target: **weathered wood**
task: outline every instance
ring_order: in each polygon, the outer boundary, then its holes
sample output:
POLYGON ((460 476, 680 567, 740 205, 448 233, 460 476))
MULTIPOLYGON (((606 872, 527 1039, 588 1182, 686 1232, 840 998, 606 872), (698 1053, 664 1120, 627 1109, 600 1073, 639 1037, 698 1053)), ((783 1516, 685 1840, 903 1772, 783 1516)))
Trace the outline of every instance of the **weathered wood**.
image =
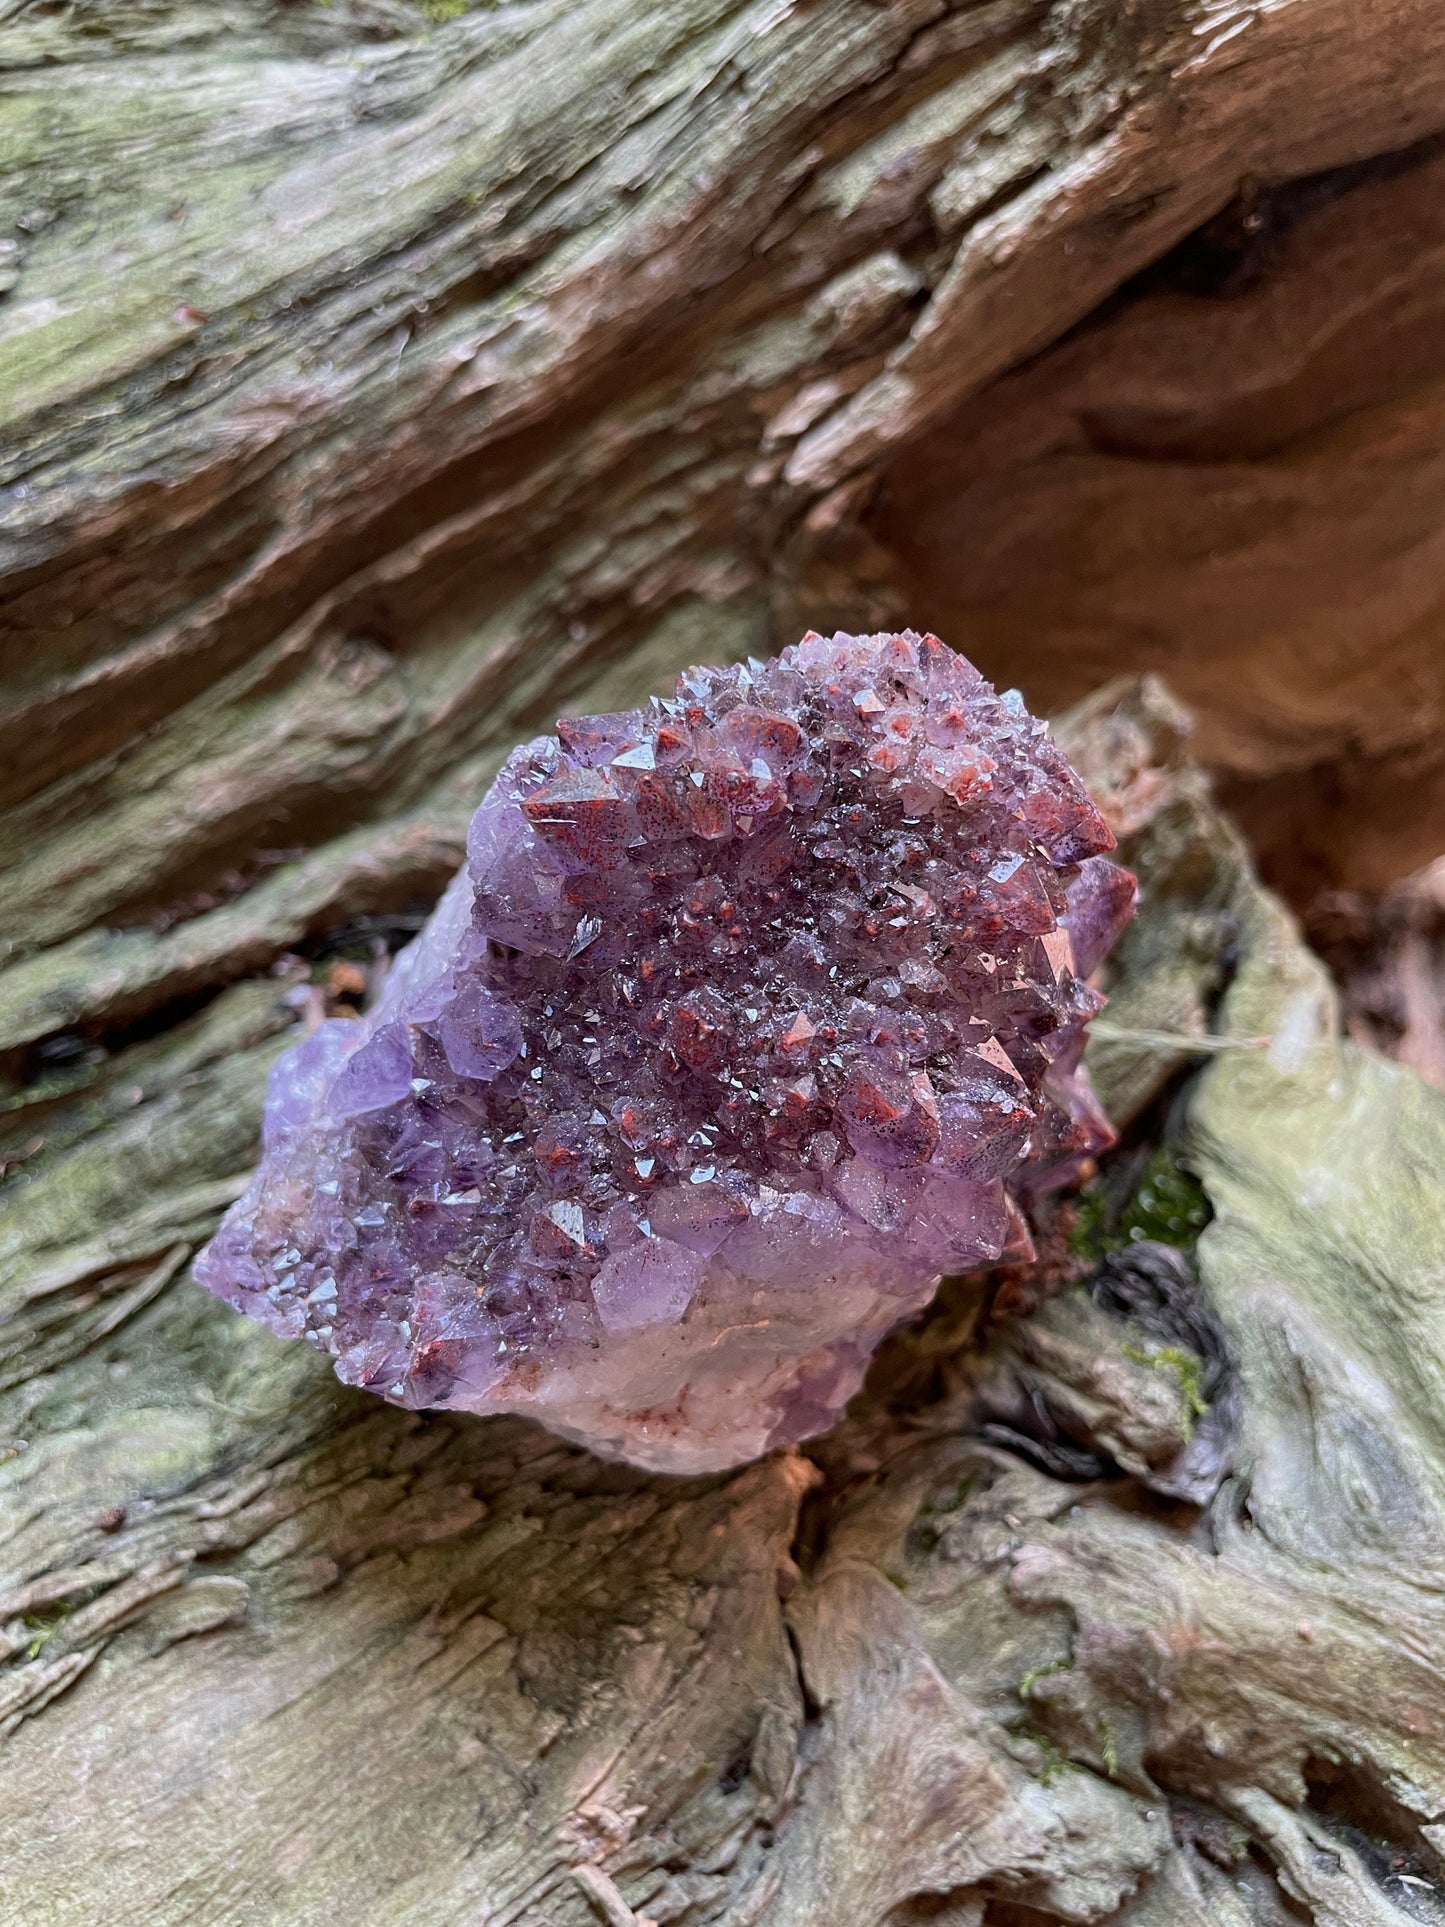
POLYGON ((863 617, 898 601, 856 519, 891 451, 922 448, 979 385, 1058 335, 1227 201, 1243 173, 1277 180, 1404 146, 1436 131, 1445 49, 1424 0, 1203 8, 1178 0, 1133 6, 680 0, 663 7, 540 3, 474 12, 419 34, 404 6, 10 10, 7 198, 21 218, 0 326, 9 696, 0 725, 8 968, 0 978, 0 1042, 127 1016, 248 970, 303 932, 433 892, 454 854, 462 814, 501 749, 565 700, 602 701, 612 665, 731 653, 833 614, 863 617))
MULTIPOLYGON (((1150 977, 1178 982, 1179 887, 1207 862, 1227 889, 1183 937, 1199 955, 1202 917, 1239 955, 1229 990, 1196 1006, 1218 1035, 1274 1039, 1268 1051, 1219 1052, 1199 1079, 1182 1142, 1216 1209, 1197 1260, 1236 1359, 1242 1399, 1234 1470, 1207 1511, 1148 1508, 1135 1480, 1060 1481, 976 1434, 1016 1373, 1106 1459, 1127 1460, 1119 1426, 1157 1461, 1188 1439, 1192 1409, 1172 1352, 1074 1296, 1059 1300, 1021 1353, 1007 1324, 980 1343, 977 1293, 893 1348, 860 1406, 815 1457, 782 1456, 730 1478, 678 1483, 605 1467, 519 1423, 405 1415, 339 1390, 316 1358, 236 1319, 175 1275, 246 1151, 281 987, 240 987, 164 1041, 117 1054, 93 1088, 40 1113, 58 1142, 10 1208, 6 1697, 0 1833, 17 1920, 540 1921, 872 1922, 981 1917, 989 1894, 1064 1920, 1272 1922, 1276 1879, 1320 1921, 1406 1921, 1398 1874, 1434 1883, 1445 1782, 1439 1655, 1445 1515, 1439 1249, 1445 1098, 1334 1038, 1332 993, 1175 752, 1169 709, 1148 693, 1127 716, 1101 703, 1068 734, 1122 819, 1145 817, 1130 846, 1151 886, 1116 1008, 1147 1006, 1150 977), (1340 1772, 1355 1823, 1386 1838, 1397 1867, 1340 1833, 1324 1788, 1340 1772)), ((1099 1070, 1113 1089, 1127 1042, 1099 1070)))
MULTIPOLYGON (((669 1482, 602 1465, 518 1423, 406 1415, 342 1391, 308 1350, 280 1345, 195 1291, 185 1266, 250 1164, 266 1068, 349 938, 426 908, 456 862, 467 814, 502 750, 562 707, 621 707, 689 661, 772 647, 808 622, 954 616, 951 638, 1042 693, 1180 656, 1210 760, 1271 790, 1359 750, 1362 769, 1401 749, 1428 799, 1437 572, 1428 528, 1411 524, 1408 570, 1367 523, 1351 662, 1389 638, 1393 713, 1356 677, 1337 699, 1295 613, 1258 667, 1207 608, 1220 530, 1272 510, 1277 570, 1289 576, 1289 528, 1391 460, 1385 519, 1430 477, 1435 158, 1427 146, 1304 201, 1251 293, 1184 318, 1176 279, 1106 302, 1237 195, 1412 148, 1445 124, 1445 42, 1427 0, 1056 0, 686 0, 418 8, 399 0, 0 4, 0 131, 14 242, 0 244, 4 640, 0 1167, 0 1919, 28 1927, 227 1922, 847 1927, 1380 1923, 1445 1918, 1443 1166, 1445 1098, 1338 1038, 1334 994, 1187 758, 1187 720, 1158 685, 1107 690, 1063 722, 1146 886, 1092 1061, 1115 1115, 1154 1139, 1183 1076, 1202 1063, 1165 1135, 1212 1205, 1192 1312, 1071 1289, 1019 1326, 1026 1281, 968 1281, 890 1346, 850 1419, 818 1447, 715 1480, 669 1482), (1415 342, 1353 388, 1339 373, 1344 324, 1308 268, 1350 262, 1372 234, 1345 306, 1365 340, 1415 342), (998 565, 1005 530, 1049 580, 998 565), (1219 446, 1231 466, 1222 509, 1202 477, 1219 446), (1281 440, 1254 446, 1253 395, 1281 440), (1131 583, 1130 540, 1159 562, 1131 583)), ((1389 812, 1360 832, 1352 876, 1378 876, 1389 812)))

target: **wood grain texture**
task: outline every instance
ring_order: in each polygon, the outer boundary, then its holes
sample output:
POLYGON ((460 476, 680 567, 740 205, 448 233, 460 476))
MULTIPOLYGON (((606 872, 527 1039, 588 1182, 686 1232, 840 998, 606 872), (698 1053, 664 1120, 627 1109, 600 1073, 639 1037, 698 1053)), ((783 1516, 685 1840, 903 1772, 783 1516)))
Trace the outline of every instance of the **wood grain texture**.
MULTIPOLYGON (((468 814, 505 748, 562 709, 624 707, 691 661, 771 649, 807 623, 952 615, 951 638, 1038 689, 1081 695, 1113 664, 1189 669, 1207 758, 1262 786, 1341 764, 1349 704, 1323 686, 1302 734, 1308 614, 1268 631, 1270 667, 1196 619, 1219 549, 1204 470, 1223 447, 1242 528, 1274 490, 1279 572, 1290 574, 1289 528, 1398 451, 1384 513, 1429 476, 1434 174, 1445 44, 1426 0, 982 0, 670 0, 415 7, 406 0, 0 0, 0 159, 10 226, 0 241, 0 873, 0 1919, 20 1927, 317 1927, 343 1917, 371 1927, 1039 1927, 1280 1927, 1445 1920, 1442 1220, 1442 1097, 1338 1036, 1334 994, 1190 759, 1189 719, 1158 683, 1113 685, 1060 721, 1146 884, 1092 1062, 1117 1117, 1161 1121, 1203 1035, 1218 1042, 1165 1133, 1214 1208, 1194 1260, 1232 1372, 1227 1481, 1202 1509, 1169 1494, 1198 1437, 1193 1354, 1075 1289, 1022 1325, 998 1314, 1000 1281, 962 1283, 882 1356, 868 1392, 829 1440, 723 1478, 678 1483, 604 1466, 522 1424, 392 1412, 197 1292, 186 1267, 251 1164, 266 1070, 299 1017, 334 995, 330 971, 424 912, 457 862, 468 814), (1415 149, 1304 209, 1235 305, 1138 278, 1259 181, 1281 184, 1415 149), (1348 354, 1354 328, 1393 346, 1412 426, 1348 354), (1164 641, 1124 648, 1141 594, 1164 609, 1164 641)), ((1360 763, 1428 736, 1434 566, 1424 517, 1401 569, 1377 521, 1358 545, 1357 665, 1381 636, 1417 697, 1395 735, 1371 710, 1360 763)))
MULTIPOLYGON (((237 1319, 185 1280, 184 1258, 232 1192, 253 1133, 264 1071, 291 1016, 276 979, 238 986, 164 1037, 116 1053, 86 1090, 31 1110, 49 1142, 21 1165, 6 1218, 5 1509, 0 1854, 16 1922, 377 1921, 905 1923, 927 1919, 1130 1922, 1432 1919, 1399 1903, 1434 1891, 1445 1783, 1439 1667, 1445 1516, 1439 1238, 1445 1097, 1335 1037, 1334 995, 1178 752, 1178 711, 1149 689, 1103 697, 1064 728, 1152 887, 1121 966, 1117 1009, 1144 1007, 1210 929, 1234 959, 1198 980, 1197 1021, 1272 1047, 1218 1055, 1196 1082, 1179 1142, 1215 1208, 1197 1263, 1236 1360, 1242 1403, 1231 1475, 1205 1510, 1149 1500, 1150 1468, 1186 1443, 1194 1420, 1170 1353, 1074 1292, 1032 1326, 988 1323, 974 1284, 886 1351, 864 1398, 823 1446, 712 1480, 669 1481, 603 1465, 520 1422, 404 1414, 340 1389, 315 1355, 237 1319), (1021 1393, 1046 1402, 1113 1472, 1056 1477, 996 1441, 986 1421, 1021 1393), (1179 922, 1180 886, 1212 865, 1216 907, 1179 922)), ((1140 1102, 1137 1045, 1100 1050, 1102 1086, 1140 1102)))
MULTIPOLYGON (((0 733, 7 969, 0 973, 0 1044, 136 1014, 248 970, 304 933, 434 894, 454 856, 463 815, 503 749, 566 702, 599 704, 685 661, 783 641, 804 621, 897 615, 901 573, 859 524, 888 457, 929 474, 964 399, 1072 325, 1229 201, 1242 174, 1281 179, 1399 148, 1436 131, 1445 58, 1429 5, 1311 0, 1237 8, 1158 0, 1128 6, 679 0, 665 7, 535 1, 431 25, 404 6, 8 7, 5 197, 18 216, 0 315, 4 705, 0 733)), ((1045 609, 1009 632, 1009 670, 1046 684, 1059 621, 1045 609)), ((1308 764, 1340 727, 1281 756, 1255 755, 1255 773, 1308 764)), ((986 581, 944 528, 931 554, 986 581)), ((1127 656, 1127 611, 1104 640, 1127 656)), ((960 497, 945 463, 938 499, 960 497)))

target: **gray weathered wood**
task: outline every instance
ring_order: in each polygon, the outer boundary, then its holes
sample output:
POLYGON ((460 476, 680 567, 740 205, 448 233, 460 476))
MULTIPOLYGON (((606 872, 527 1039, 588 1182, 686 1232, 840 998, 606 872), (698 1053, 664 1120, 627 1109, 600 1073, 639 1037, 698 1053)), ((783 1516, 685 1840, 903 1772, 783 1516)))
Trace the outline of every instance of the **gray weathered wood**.
MULTIPOLYGON (((1198 1258, 1240 1364, 1243 1434, 1233 1474, 1203 1517, 1141 1507, 1132 1485, 1061 1482, 975 1435, 999 1376, 1021 1368, 1008 1326, 979 1346, 977 1295, 893 1349, 867 1399, 812 1460, 785 1455, 726 1479, 673 1483, 603 1466, 522 1424, 401 1414, 340 1390, 308 1350, 279 1343, 199 1295, 177 1270, 243 1163, 278 1019, 276 983, 238 987, 164 1040, 119 1053, 87 1091, 40 1113, 57 1138, 9 1207, 5 1746, 1 1835, 15 1920, 530 1920, 903 1921, 918 1895, 954 1894, 960 1921, 1000 1894, 1065 1920, 1275 1920, 1268 1870, 1321 1921, 1419 1919, 1311 1803, 1338 1772, 1359 1825, 1389 1841, 1411 1879, 1433 1880, 1445 1788, 1441 1688, 1445 1330, 1440 1311, 1445 1097, 1335 1039, 1330 989, 1174 751, 1169 710, 1151 695, 1099 703, 1068 735, 1121 816, 1146 814, 1131 843, 1153 898, 1123 959, 1118 1009, 1179 978, 1171 885, 1213 864, 1228 904, 1215 927, 1242 951, 1223 1004, 1202 998, 1197 1021, 1271 1047, 1217 1055, 1198 1081, 1183 1141, 1217 1211, 1198 1258), (1224 1868, 1172 1840, 1168 1800, 1193 1800, 1228 1849, 1224 1868), (925 1394, 915 1357, 949 1368, 925 1394), (1131 781, 1107 780, 1124 735, 1131 781)), ((1188 1436, 1190 1411, 1165 1355, 1069 1296, 1025 1348, 1026 1373, 1119 1457, 1119 1423, 1155 1455, 1188 1436)))
MULTIPOLYGON (((897 529, 900 475, 943 454, 968 398, 1053 341, 1232 198, 1243 174, 1279 181, 1410 146, 1444 123, 1445 41, 1425 0, 1140 0, 535 2, 424 11, 398 0, 2 3, 0 161, 16 225, 0 253, 4 646, 0 1162, 0 1919, 28 1927, 207 1922, 852 1927, 1376 1923, 1445 1918, 1445 1625, 1443 1098, 1338 1038, 1333 992, 1187 759, 1186 720, 1157 684, 1106 690, 1063 724, 1147 886, 1095 1067, 1119 1119, 1143 1118, 1189 1064, 1203 1064, 1169 1139, 1214 1206, 1196 1261, 1236 1366, 1230 1477, 1202 1512, 1165 1496, 1198 1439, 1192 1355, 1071 1290, 1022 1327, 987 1315, 991 1283, 962 1284, 882 1358, 870 1392, 829 1440, 721 1479, 674 1483, 599 1464, 518 1423, 407 1415, 342 1391, 305 1348, 284 1347, 195 1291, 185 1268, 251 1161, 265 1071, 305 1002, 322 1000, 341 931, 424 909, 456 861, 465 818, 504 747, 563 706, 618 707, 692 660, 772 647, 808 621, 906 618, 920 565, 897 529), (1009 1426, 1036 1393, 1102 1476, 1038 1469, 1009 1426), (1159 1035, 1237 1044, 1202 1060, 1159 1035)), ((951 538, 933 528, 929 581, 947 576, 951 538)))

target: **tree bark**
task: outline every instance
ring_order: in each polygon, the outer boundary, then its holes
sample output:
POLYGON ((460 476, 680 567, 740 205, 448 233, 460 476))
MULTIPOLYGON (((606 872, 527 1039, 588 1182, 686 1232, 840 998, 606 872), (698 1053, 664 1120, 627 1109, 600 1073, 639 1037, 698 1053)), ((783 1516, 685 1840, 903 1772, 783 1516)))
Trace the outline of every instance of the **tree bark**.
POLYGON ((860 1403, 828 1440, 720 1479, 670 1482, 603 1465, 519 1422, 401 1413, 340 1389, 313 1355, 243 1323, 189 1284, 187 1263, 245 1177, 267 1068, 297 1018, 371 971, 458 863, 465 820, 505 748, 562 710, 624 706, 692 660, 768 652, 806 626, 928 621, 1042 702, 1081 695, 1113 667, 1168 668, 1201 715, 1200 744, 1286 883, 1381 882, 1441 848, 1439 533, 1415 504, 1438 466, 1442 33, 1425 0, 1055 0, 573 2, 421 11, 399 0, 37 5, 1 5, 9 243, 0 243, 5 635, 0 1303, 1 1918, 19 1923, 626 1923, 884 1927, 1445 1921, 1443 1098, 1340 1038, 1334 992, 1185 753, 1185 719, 1154 681, 1112 686, 1060 723, 1146 884, 1090 1060, 1127 1144, 1100 1184, 1099 1271, 1053 1248, 1044 1277, 964 1280, 886 1350, 860 1403))

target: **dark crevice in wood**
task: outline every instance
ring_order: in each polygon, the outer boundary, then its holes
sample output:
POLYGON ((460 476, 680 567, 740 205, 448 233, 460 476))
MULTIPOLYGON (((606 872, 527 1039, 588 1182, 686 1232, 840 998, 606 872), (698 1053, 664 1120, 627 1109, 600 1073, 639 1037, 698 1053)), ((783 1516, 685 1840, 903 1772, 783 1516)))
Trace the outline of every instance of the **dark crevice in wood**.
POLYGON ((1440 1889, 1441 1857, 1421 1835, 1419 1818, 1402 1805, 1379 1777, 1353 1762, 1311 1757, 1303 1768, 1309 1807, 1358 1856, 1377 1885, 1395 1905, 1425 1921, 1432 1927, 1445 1920, 1445 1894, 1440 1889), (1424 1897, 1420 1889, 1410 1890, 1411 1881, 1424 1882, 1434 1899, 1424 1897))
POLYGON ((1310 215, 1364 186, 1394 180, 1439 158, 1445 151, 1445 132, 1432 134, 1401 149, 1388 150, 1342 166, 1280 182, 1246 179, 1226 207, 1119 291, 1123 301, 1167 287, 1209 299, 1227 299, 1248 290, 1269 272, 1286 237, 1310 215))

